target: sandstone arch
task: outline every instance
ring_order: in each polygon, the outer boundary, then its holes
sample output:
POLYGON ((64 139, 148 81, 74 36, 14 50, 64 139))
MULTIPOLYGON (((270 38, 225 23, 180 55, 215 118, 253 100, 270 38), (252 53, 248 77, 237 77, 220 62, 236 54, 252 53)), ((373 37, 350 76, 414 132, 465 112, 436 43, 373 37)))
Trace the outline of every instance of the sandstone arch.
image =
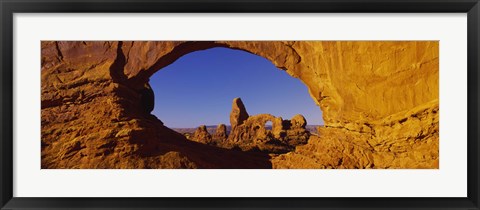
POLYGON ((158 119, 147 116, 141 111, 141 90, 153 73, 189 52, 216 47, 224 47, 243 50, 266 58, 292 76, 300 79, 307 87, 316 104, 321 107, 325 124, 324 135, 335 134, 345 140, 339 141, 314 141, 315 147, 327 152, 332 148, 343 148, 336 157, 328 158, 315 156, 302 149, 273 160, 274 167, 305 167, 292 165, 296 160, 296 154, 311 157, 316 167, 414 167, 433 168, 438 167, 438 41, 403 42, 308 41, 302 42, 278 41, 245 42, 241 41, 209 42, 50 42, 42 42, 42 130, 42 168, 75 167, 92 168, 105 167, 116 168, 161 167, 163 162, 172 161, 155 150, 178 151, 198 167, 214 167, 212 163, 194 162, 203 154, 177 146, 173 143, 166 145, 167 139, 181 138, 162 125, 158 119), (58 155, 67 144, 77 145, 66 154, 58 155), (120 163, 116 162, 120 156, 124 157, 120 163), (65 131, 64 126, 71 127, 65 131))
POLYGON ((434 42, 248 42, 221 42, 122 42, 122 52, 129 57, 123 69, 119 68, 112 71, 121 71, 131 87, 142 86, 152 74, 184 55, 194 51, 217 47, 224 47, 242 50, 264 57, 269 60, 276 66, 306 84, 315 102, 320 105, 324 113, 326 125, 354 121, 377 120, 392 114, 438 99, 438 43, 434 42), (414 84, 410 84, 409 77, 413 72, 421 74, 414 84), (409 85, 408 93, 400 97, 395 93, 407 90, 402 84, 409 85), (340 84, 347 87, 338 88, 340 84), (386 93, 383 88, 388 88, 386 93))

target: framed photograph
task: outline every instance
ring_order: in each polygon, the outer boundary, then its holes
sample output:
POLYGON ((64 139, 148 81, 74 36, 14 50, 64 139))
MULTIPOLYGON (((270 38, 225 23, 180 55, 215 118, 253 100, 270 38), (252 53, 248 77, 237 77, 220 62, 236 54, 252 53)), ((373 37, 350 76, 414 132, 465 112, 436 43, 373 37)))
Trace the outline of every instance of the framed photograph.
POLYGON ((142 1, 121 0, 103 1, 1 1, 1 128, 0 209, 274 209, 278 208, 293 209, 479 209, 478 141, 479 45, 479 0, 385 1, 284 1, 280 0, 238 1, 166 1, 162 0, 142 1))

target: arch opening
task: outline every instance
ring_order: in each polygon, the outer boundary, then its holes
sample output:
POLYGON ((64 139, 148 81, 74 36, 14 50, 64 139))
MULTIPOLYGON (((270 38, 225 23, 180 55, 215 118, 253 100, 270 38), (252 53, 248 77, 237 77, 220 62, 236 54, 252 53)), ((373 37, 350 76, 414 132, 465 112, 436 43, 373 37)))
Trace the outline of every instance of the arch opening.
POLYGON ((155 95, 155 105, 152 113, 164 122, 166 126, 171 128, 192 127, 198 126, 203 124, 208 125, 229 124, 228 118, 231 110, 231 101, 237 97, 241 98, 250 114, 256 114, 267 113, 289 119, 296 114, 304 115, 309 125, 323 125, 320 107, 316 105, 309 95, 307 87, 298 79, 290 76, 284 71, 277 68, 268 60, 260 56, 243 51, 221 47, 213 48, 187 53, 171 64, 159 70, 150 77, 149 83, 155 95))
MULTIPOLYGON (((245 51, 223 47, 215 47, 208 49, 195 51, 185 54, 169 65, 159 70, 151 76, 148 83, 154 93, 154 108, 151 113, 161 120, 165 126, 185 135, 188 139, 210 144, 217 138, 227 139, 233 128, 231 124, 232 100, 239 97, 245 104, 247 115, 254 116, 267 113, 271 115, 285 119, 290 119, 299 114, 304 116, 309 125, 305 127, 308 131, 316 132, 316 127, 323 125, 322 113, 320 109, 314 102, 309 94, 308 89, 300 80, 291 76, 286 72, 278 68, 265 58, 245 51), (225 131, 217 131, 220 124, 226 125, 225 131)), ((269 119, 262 127, 262 131, 272 133, 273 122, 269 119)), ((278 137, 285 138, 286 134, 277 132, 278 137)), ((265 134, 264 138, 269 138, 274 134, 265 134)))
POLYGON ((269 120, 269 122, 268 120, 265 124, 265 129, 271 131, 273 126, 273 122, 269 120))

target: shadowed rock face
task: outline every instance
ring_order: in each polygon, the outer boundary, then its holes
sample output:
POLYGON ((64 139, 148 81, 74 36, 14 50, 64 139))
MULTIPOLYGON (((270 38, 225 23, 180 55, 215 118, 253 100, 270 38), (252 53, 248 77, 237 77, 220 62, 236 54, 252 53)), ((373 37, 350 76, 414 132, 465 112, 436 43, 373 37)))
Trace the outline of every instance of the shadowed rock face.
MULTIPOLYGON (((41 45, 41 82, 42 168, 239 168, 260 168, 265 167, 288 168, 438 168, 438 145, 439 137, 438 116, 439 76, 438 41, 401 42, 391 41, 360 42, 350 41, 264 41, 246 42, 242 41, 208 42, 146 42, 118 42, 74 41, 61 42, 43 41, 41 45), (148 113, 149 97, 145 95, 145 87, 151 75, 187 53, 214 47, 224 47, 243 50, 264 57, 293 77, 299 78, 308 88, 313 101, 322 108, 325 127, 320 129, 319 137, 312 137, 306 145, 296 147, 294 151, 268 160, 268 157, 237 151, 231 151, 189 141, 164 126, 160 120, 148 113)), ((291 125, 302 124, 300 119, 291 125)))
POLYGON ((149 114, 153 111, 154 107, 154 93, 149 83, 146 83, 144 87, 140 92, 141 107, 145 109, 144 110, 145 114, 149 114))

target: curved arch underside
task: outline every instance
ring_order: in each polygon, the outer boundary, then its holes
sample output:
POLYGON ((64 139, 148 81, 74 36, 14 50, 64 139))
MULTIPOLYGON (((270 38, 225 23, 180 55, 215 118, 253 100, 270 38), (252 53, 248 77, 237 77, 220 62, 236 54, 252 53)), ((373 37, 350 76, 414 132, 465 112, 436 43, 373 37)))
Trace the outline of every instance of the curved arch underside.
POLYGON ((263 167, 286 168, 438 168, 438 146, 439 50, 437 41, 229 41, 175 42, 171 41, 107 42, 42 42, 42 168, 162 168, 167 167, 180 168, 259 168, 263 167), (308 88, 312 99, 322 108, 325 127, 319 129, 319 137, 312 137, 307 145, 299 147, 294 151, 274 158, 256 156, 252 159, 247 154, 230 152, 222 149, 206 147, 193 142, 183 141, 183 137, 163 126, 160 120, 142 111, 141 94, 151 75, 187 53, 214 47, 224 47, 243 50, 266 58, 279 68, 284 70, 291 76, 299 78, 308 88), (230 161, 217 160, 207 154, 213 153, 245 160, 242 164, 230 161), (213 161, 204 161, 207 156, 213 161))

